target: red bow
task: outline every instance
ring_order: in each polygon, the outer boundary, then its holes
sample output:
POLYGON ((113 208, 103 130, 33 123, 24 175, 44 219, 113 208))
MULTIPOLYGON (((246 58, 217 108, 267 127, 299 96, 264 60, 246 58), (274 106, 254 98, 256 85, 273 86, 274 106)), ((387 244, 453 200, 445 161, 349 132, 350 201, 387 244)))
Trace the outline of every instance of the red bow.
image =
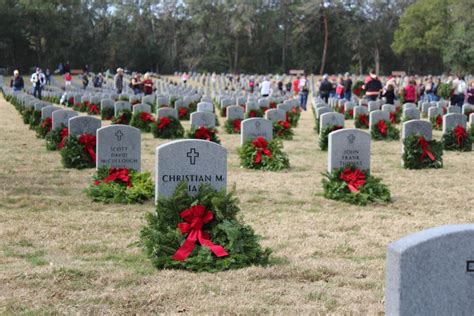
POLYGON ((277 106, 276 102, 270 102, 269 105, 269 107, 273 109, 277 107, 277 106))
POLYGON ((391 123, 394 123, 395 125, 396 121, 396 116, 394 112, 390 112, 390 119, 391 123))
POLYGON ((352 119, 354 114, 353 109, 350 109, 349 111, 349 115, 352 119))
POLYGON ((256 111, 252 110, 249 112, 249 117, 251 118, 256 117, 257 114, 256 111))
POLYGON ((442 125, 443 120, 441 115, 438 115, 436 118, 436 128, 440 128, 442 125))
POLYGON ((288 122, 279 120, 277 124, 285 129, 289 129, 290 128, 290 124, 288 122))
POLYGON ((102 182, 106 183, 115 182, 121 182, 127 185, 127 187, 131 187, 133 186, 129 175, 129 170, 126 168, 110 168, 109 172, 109 176, 104 179, 101 181, 96 181, 94 185, 98 185, 102 182))
POLYGON ((117 120, 117 124, 123 124, 127 125, 128 123, 127 115, 126 113, 122 113, 118 119, 117 120))
POLYGON ((64 147, 67 136, 68 138, 69 133, 68 128, 64 127, 60 132, 61 141, 60 142, 58 145, 58 149, 62 149, 64 147))
POLYGON ((93 114, 98 115, 100 112, 99 108, 94 104, 90 104, 88 111, 89 114, 93 114))
POLYGON ((376 125, 377 128, 380 133, 384 138, 385 136, 386 138, 387 134, 388 127, 384 120, 380 120, 376 125))
POLYGON ((263 137, 259 137, 252 141, 252 145, 257 149, 257 153, 255 157, 255 163, 260 165, 262 153, 270 158, 272 157, 272 155, 271 151, 266 147, 268 147, 268 143, 263 137))
POLYGON ((96 160, 96 155, 95 151, 96 147, 96 136, 89 134, 81 134, 79 138, 79 143, 83 145, 84 146, 84 150, 89 156, 91 160, 91 161, 95 162, 96 160))
POLYGON ((165 128, 170 124, 171 120, 167 117, 161 117, 159 120, 158 129, 162 130, 163 129, 165 128))
POLYGON ((154 122, 155 120, 153 116, 149 113, 145 112, 141 112, 140 115, 141 122, 142 121, 146 123, 149 122, 154 122))
POLYGON ((181 107, 178 112, 179 118, 182 118, 186 116, 188 112, 189 111, 185 108, 181 107))
POLYGON ((366 114, 360 114, 358 120, 359 123, 362 124, 363 124, 368 127, 369 126, 369 122, 368 117, 366 114))
POLYGON ((46 128, 49 134, 50 130, 51 132, 52 124, 52 118, 47 118, 45 119, 44 119, 41 125, 41 126, 44 130, 46 128))
POLYGON ((82 107, 82 103, 78 102, 74 105, 78 108, 81 109, 82 107))
POLYGON ((360 191, 357 189, 364 185, 366 181, 366 177, 364 173, 359 169, 352 170, 349 166, 340 175, 340 179, 344 181, 347 185, 350 191, 353 192, 357 193, 360 191))
POLYGON ((208 129, 203 126, 202 126, 198 128, 195 133, 195 138, 198 139, 202 139, 210 141, 212 137, 211 133, 208 129))
POLYGON ((74 104, 74 98, 72 97, 68 99, 68 104, 70 105, 74 104))
POLYGON ((454 135, 457 140, 458 145, 461 146, 464 140, 467 136, 467 133, 464 127, 460 125, 458 125, 454 130, 454 135))
POLYGON ((418 143, 420 146, 422 150, 422 154, 420 158, 421 162, 427 155, 432 161, 435 161, 435 158, 433 154, 429 149, 429 144, 427 140, 422 136, 421 136, 418 141, 418 143))
POLYGON ((345 107, 343 104, 341 107, 341 112, 339 113, 345 114, 345 107))
POLYGON ((88 107, 89 109, 90 103, 89 101, 85 101, 84 104, 84 105, 87 109, 88 107))
POLYGON ((235 119, 233 122, 233 131, 236 132, 236 133, 240 131, 241 127, 241 120, 239 119, 235 119))
POLYGON ((213 220, 213 213, 206 210, 205 206, 201 205, 196 205, 180 213, 180 217, 186 221, 178 224, 178 228, 183 235, 188 233, 187 239, 175 253, 172 258, 177 261, 185 261, 192 252, 197 241, 203 246, 208 248, 218 257, 222 257, 229 256, 225 249, 221 246, 213 244, 210 240, 210 235, 202 231, 202 227, 213 220))

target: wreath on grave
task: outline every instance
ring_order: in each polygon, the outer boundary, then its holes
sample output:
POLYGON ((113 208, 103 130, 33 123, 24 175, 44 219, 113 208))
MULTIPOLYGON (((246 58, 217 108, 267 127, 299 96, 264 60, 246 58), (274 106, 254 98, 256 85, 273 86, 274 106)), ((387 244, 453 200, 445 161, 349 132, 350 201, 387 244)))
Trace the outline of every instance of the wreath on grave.
POLYGON ((286 153, 282 151, 283 147, 281 140, 276 139, 269 141, 262 137, 258 137, 252 141, 247 141, 239 150, 239 154, 242 167, 249 169, 254 169, 270 171, 279 171, 290 167, 289 159, 286 153))
POLYGON ((260 238, 249 225, 245 225, 236 216, 240 212, 234 192, 217 191, 207 185, 201 185, 197 194, 192 196, 187 193, 187 182, 178 185, 172 197, 159 199, 156 208, 156 212, 146 214, 147 225, 141 230, 140 239, 142 247, 157 269, 179 269, 197 272, 215 272, 246 267, 252 265, 268 265, 271 249, 261 247, 259 243, 260 238))
POLYGON ((66 139, 69 135, 69 131, 67 127, 66 128, 64 124, 61 124, 61 126, 51 130, 49 134, 48 133, 45 139, 46 139, 46 148, 51 151, 62 150, 65 144, 66 139))
POLYGON ((380 120, 380 121, 373 126, 372 125, 371 133, 372 139, 377 140, 398 140, 400 136, 399 135, 399 131, 391 122, 383 120, 380 120))
POLYGON ((273 137, 276 138, 284 140, 292 140, 294 134, 290 124, 286 121, 280 120, 278 121, 273 123, 273 137))
POLYGON ((337 130, 343 129, 344 127, 340 125, 332 125, 332 124, 324 127, 320 135, 319 144, 320 148, 322 151, 326 151, 328 148, 328 138, 330 133, 337 130))
POLYGON ((337 169, 330 173, 329 172, 323 173, 322 183, 324 191, 323 196, 329 199, 346 202, 351 204, 360 205, 366 205, 369 203, 385 203, 391 201, 391 195, 387 186, 383 184, 381 179, 372 176, 367 172, 361 170, 353 166, 348 166, 344 168, 337 169))
POLYGON ((101 114, 101 112, 99 108, 100 107, 93 103, 90 103, 88 107, 87 108, 87 113, 90 115, 97 115, 101 114))
POLYGON ((269 108, 272 109, 276 109, 277 107, 277 103, 273 101, 269 102, 269 108))
POLYGON ((67 107, 73 107, 74 105, 74 97, 70 97, 67 101, 67 107))
POLYGON ((65 139, 64 145, 61 151, 62 164, 66 168, 82 169, 87 168, 92 168, 96 166, 96 136, 94 135, 85 133, 80 135, 79 137, 73 135, 69 136, 65 139))
POLYGON ((37 111, 33 110, 30 117, 29 118, 29 127, 31 130, 35 130, 38 125, 40 124, 41 120, 41 111, 37 111))
POLYGON ((435 140, 428 141, 423 136, 417 135, 411 135, 403 140, 404 150, 402 155, 403 165, 406 169, 414 169, 437 168, 443 168, 443 163, 442 157, 443 153, 443 148, 442 143, 435 140))
POLYGON ((364 83, 363 81, 356 81, 353 86, 352 89, 352 91, 356 96, 361 97, 365 95, 365 90, 363 89, 364 83))
POLYGON ((33 116, 34 110, 35 109, 25 109, 21 111, 21 114, 23 119, 23 123, 25 124, 29 124, 30 122, 31 117, 33 116))
POLYGON ((319 134, 320 124, 320 120, 319 118, 315 118, 315 127, 313 129, 317 132, 315 133, 319 134))
POLYGON ((231 120, 226 120, 224 126, 225 131, 229 134, 240 134, 241 128, 241 124, 242 120, 238 118, 237 119, 231 120))
POLYGON ((367 114, 361 113, 362 114, 358 114, 355 118, 354 124, 356 128, 363 129, 368 129, 369 127, 369 117, 367 114))
POLYGON ((112 124, 118 124, 129 125, 132 116, 132 112, 129 110, 125 109, 119 111, 117 116, 112 119, 112 124))
POLYGON ((211 141, 220 144, 220 140, 217 135, 218 132, 216 128, 212 127, 208 127, 202 126, 198 128, 192 127, 190 131, 188 131, 187 136, 188 138, 193 139, 201 139, 211 141))
POLYGON ((442 130, 443 122, 443 118, 441 114, 439 114, 435 117, 431 117, 430 119, 432 126, 433 129, 438 130, 442 130))
POLYGON ((40 138, 44 139, 49 132, 51 131, 52 127, 52 118, 50 117, 42 120, 40 124, 36 127, 36 135, 39 139, 40 138))
POLYGON ((151 131, 155 138, 159 138, 170 139, 180 138, 184 137, 184 129, 181 124, 179 120, 172 116, 163 116, 156 121, 151 124, 151 131))
POLYGON ((189 109, 184 107, 180 107, 178 110, 178 114, 179 120, 189 120, 190 118, 190 113, 191 113, 189 109))
POLYGON ((289 122, 292 128, 293 127, 297 127, 298 123, 299 120, 301 115, 301 111, 299 107, 293 107, 290 111, 286 113, 287 122, 289 122))
POLYGON ((245 114, 245 118, 249 118, 262 117, 264 116, 264 111, 260 108, 258 109, 253 109, 248 112, 245 114))
POLYGON ((154 196, 154 186, 149 172, 140 173, 131 169, 123 168, 118 168, 100 167, 93 176, 93 181, 84 192, 96 202, 129 204, 136 203, 142 203, 150 199, 154 196))
POLYGON ((399 112, 395 111, 396 112, 390 112, 389 114, 390 122, 393 124, 399 124, 401 121, 401 116, 399 112))
MULTIPOLYGON (((170 104, 168 105, 173 108, 175 107, 175 102, 179 99, 177 98, 171 98, 169 101, 170 104)), ((160 108, 163 107, 167 107, 167 105, 161 105, 160 108)))
POLYGON ((151 128, 151 127, 156 121, 154 117, 150 113, 144 112, 140 112, 136 113, 133 113, 132 117, 130 121, 130 125, 139 129, 143 132, 150 132, 151 128))
POLYGON ((81 112, 87 112, 88 108, 90 104, 89 100, 84 102, 78 102, 74 105, 73 110, 81 112))
POLYGON ((466 115, 468 120, 469 120, 470 114, 474 113, 474 109, 470 108, 468 109, 466 109, 464 113, 466 115))
POLYGON ((464 152, 468 152, 472 150, 472 139, 470 135, 469 135, 464 127, 459 125, 452 129, 448 129, 445 134, 443 134, 442 138, 443 148, 446 150, 459 151, 464 152))
POLYGON ((156 111, 156 104, 153 102, 143 102, 146 104, 150 106, 151 112, 151 113, 155 113, 156 111))
POLYGON ((128 102, 129 100, 129 96, 127 95, 120 95, 118 99, 120 101, 126 101, 128 102))
POLYGON ((343 113, 345 116, 345 120, 348 120, 353 119, 354 115, 354 109, 350 109, 349 111, 344 111, 343 113))
POLYGON ((114 117, 114 108, 108 107, 101 109, 101 119, 104 120, 112 120, 114 117))
POLYGON ((188 106, 190 110, 190 112, 196 112, 197 110, 197 105, 199 102, 200 101, 196 101, 189 103, 188 106))

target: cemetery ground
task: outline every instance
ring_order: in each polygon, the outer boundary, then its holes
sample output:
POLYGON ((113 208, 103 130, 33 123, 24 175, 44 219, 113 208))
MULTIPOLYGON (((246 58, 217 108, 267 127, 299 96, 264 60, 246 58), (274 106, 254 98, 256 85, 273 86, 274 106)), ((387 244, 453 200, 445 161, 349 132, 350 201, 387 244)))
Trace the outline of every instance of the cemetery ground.
MULTIPOLYGON (((82 313, 141 314, 154 312, 173 313, 260 313, 279 312, 284 313, 326 311, 339 313, 353 311, 379 313, 383 311, 386 245, 411 233, 439 225, 474 222, 471 166, 474 162, 473 153, 444 152, 444 169, 432 170, 406 170, 401 168, 401 142, 372 142, 372 174, 383 179, 392 192, 393 202, 386 205, 355 206, 322 198, 321 173, 327 169, 327 152, 320 151, 312 112, 303 113, 293 141, 283 141, 293 167, 285 172, 263 172, 240 169, 237 151, 240 141, 239 135, 228 135, 219 126, 221 142, 228 151, 228 181, 230 190, 234 184, 244 220, 262 236, 262 245, 273 249, 271 264, 266 267, 252 267, 213 274, 155 269, 137 244, 145 213, 155 211, 153 202, 137 205, 121 205, 94 203, 82 192, 90 182, 94 169, 70 170, 62 168, 59 152, 47 152, 43 139, 36 139, 34 131, 29 130, 13 107, 0 97, 0 288, 0 313, 82 313)), ((155 139, 150 134, 142 134, 142 171, 154 171, 155 147, 168 141, 155 139)), ((442 132, 434 132, 434 137, 439 140, 442 132)), ((346 128, 354 124, 346 120, 346 128)))

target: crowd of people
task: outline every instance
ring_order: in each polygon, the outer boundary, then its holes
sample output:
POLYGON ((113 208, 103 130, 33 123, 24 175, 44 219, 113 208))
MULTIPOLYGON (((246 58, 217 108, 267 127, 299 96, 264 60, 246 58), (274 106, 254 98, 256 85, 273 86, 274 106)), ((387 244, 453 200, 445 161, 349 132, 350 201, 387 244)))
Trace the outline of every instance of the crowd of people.
MULTIPOLYGON (((142 77, 140 73, 137 72, 132 74, 132 78, 130 81, 129 86, 135 94, 140 94, 149 95, 153 93, 154 89, 154 85, 150 73, 145 73, 142 77)), ((124 71, 122 68, 118 68, 115 76, 114 77, 114 86, 117 93, 119 94, 123 92, 124 84, 124 71)))

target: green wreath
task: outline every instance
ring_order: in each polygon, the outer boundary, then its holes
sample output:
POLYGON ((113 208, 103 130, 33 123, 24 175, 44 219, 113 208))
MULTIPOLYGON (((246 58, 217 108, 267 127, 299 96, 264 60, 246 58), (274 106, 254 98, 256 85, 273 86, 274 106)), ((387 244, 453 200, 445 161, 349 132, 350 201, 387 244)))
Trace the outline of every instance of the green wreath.
POLYGON ((47 118, 40 121, 42 122, 36 127, 36 136, 39 138, 44 139, 49 132, 51 131, 52 124, 52 120, 51 118, 47 118))
POLYGON ((97 202, 129 204, 136 203, 142 203, 151 199, 154 195, 154 185, 149 172, 140 173, 130 169, 116 169, 105 167, 101 167, 93 177, 93 181, 85 191, 85 192, 92 200, 97 202), (114 170, 126 170, 127 176, 130 182, 130 186, 118 179, 108 182, 106 180, 114 170))
POLYGON ((281 121, 274 122, 273 125, 273 137, 276 139, 288 140, 292 140, 294 135, 294 133, 289 122, 280 120, 281 121))
POLYGON ((246 119, 251 118, 257 118, 264 117, 264 113, 262 109, 258 108, 260 109, 255 109, 249 110, 246 114, 245 112, 245 117, 246 119))
POLYGON ((64 143, 64 146, 60 152, 61 156, 62 163, 65 168, 82 169, 89 168, 93 168, 96 166, 96 162, 86 151, 84 145, 79 142, 79 138, 72 135, 67 137, 64 143))
POLYGON ((248 169, 252 169, 270 171, 278 171, 289 168, 290 164, 288 156, 283 150, 283 146, 281 141, 277 139, 268 142, 268 141, 260 137, 252 141, 247 141, 238 151, 239 153, 241 166, 248 169))
POLYGON ((330 124, 330 125, 325 126, 321 132, 319 142, 319 146, 322 151, 326 151, 328 148, 328 138, 330 133, 337 130, 345 128, 342 126, 338 125, 334 125, 330 124))
POLYGON ((180 107, 178 110, 178 116, 179 120, 189 120, 191 112, 189 108, 184 107, 180 107))
POLYGON ((387 141, 395 140, 399 140, 400 134, 399 130, 389 121, 383 120, 382 120, 372 126, 371 133, 372 139, 377 140, 389 140, 387 141), (384 132, 381 131, 384 130, 384 132), (384 122, 382 123, 379 122, 384 122))
POLYGON ((139 129, 143 132, 150 132, 152 127, 153 124, 154 126, 155 121, 154 117, 150 113, 144 112, 140 112, 136 113, 133 113, 130 121, 130 125, 139 129))
POLYGON ((125 109, 119 111, 117 116, 112 119, 112 124, 118 124, 129 125, 132 116, 132 112, 129 110, 125 109))
POLYGON ((363 129, 368 129, 369 127, 369 115, 362 113, 358 114, 357 114, 354 121, 354 125, 356 128, 363 129))
POLYGON ((240 210, 233 192, 217 191, 206 185, 200 186, 198 193, 192 196, 187 193, 187 183, 180 183, 172 197, 159 199, 155 212, 146 214, 147 225, 142 228, 140 236, 141 245, 155 267, 159 269, 179 269, 197 272, 215 272, 246 267, 253 265, 268 265, 271 249, 261 247, 259 243, 260 239, 251 227, 242 223, 237 217, 240 210), (207 247, 203 247, 197 242, 189 256, 183 261, 172 259, 176 252, 187 239, 187 236, 182 234, 177 227, 185 221, 179 216, 183 211, 192 209, 194 207, 202 207, 212 213, 212 220, 202 226, 203 231, 208 234, 209 240, 215 245, 221 246, 229 255, 218 258, 207 247))
POLYGON ((28 122, 30 130, 36 130, 36 127, 40 125, 41 119, 41 111, 36 111, 34 109, 29 118, 29 122, 28 122))
POLYGON ((33 115, 34 110, 32 109, 25 109, 21 111, 21 114, 23 119, 23 123, 25 124, 29 124, 31 116, 33 115))
MULTIPOLYGON (((61 126, 51 130, 50 133, 47 134, 45 138, 46 141, 45 146, 46 144, 46 149, 50 151, 56 151, 61 149, 63 148, 60 148, 62 144, 61 143, 63 140, 63 130, 67 127, 63 124, 61 124, 61 126)), ((65 142, 62 143, 65 144, 65 142)))
POLYGON ((386 203, 391 201, 391 195, 387 186, 383 184, 381 179, 371 176, 368 172, 362 171, 352 166, 348 166, 344 168, 337 169, 330 173, 329 172, 323 173, 322 183, 324 191, 323 196, 329 199, 335 200, 357 205, 366 205, 369 203, 386 203), (349 183, 342 179, 344 174, 348 172, 353 173, 357 173, 364 178, 364 183, 354 191, 350 189, 349 183))
POLYGON ((287 112, 287 121, 290 123, 291 127, 296 128, 298 124, 301 114, 301 109, 300 111, 299 107, 293 107, 291 111, 287 112))
POLYGON ((460 127, 459 125, 458 127, 449 129, 446 132, 442 137, 442 141, 444 150, 454 151, 467 152, 472 151, 472 138, 463 127, 465 134, 465 136, 461 138, 456 137, 455 133, 455 129, 460 127))
POLYGON ((114 117, 114 108, 108 107, 101 109, 101 119, 104 120, 112 120, 114 117))
POLYGON ((198 128, 192 127, 187 133, 187 138, 194 139, 201 139, 211 141, 220 144, 220 140, 218 136, 217 135, 218 132, 216 128, 212 127, 206 127, 202 126, 198 128))
POLYGON ((443 167, 443 161, 442 157, 443 153, 443 147, 442 143, 435 140, 428 141, 418 135, 411 135, 403 140, 404 150, 402 156, 403 164, 404 168, 409 169, 441 168, 443 167))
POLYGON ((242 119, 236 119, 232 120, 225 120, 224 128, 227 134, 240 134, 241 130, 241 125, 242 119))
POLYGON ((363 97, 365 94, 365 90, 363 89, 364 83, 363 81, 356 81, 353 86, 352 89, 352 93, 357 96, 359 97, 363 97))
POLYGON ((151 131, 154 137, 157 138, 170 139, 183 138, 185 134, 184 129, 179 120, 172 116, 166 116, 159 119, 158 121, 151 124, 151 131))
POLYGON ((319 134, 320 124, 320 119, 316 118, 315 119, 315 125, 314 130, 315 130, 317 134, 319 134))
POLYGON ((436 115, 438 116, 432 117, 431 116, 430 121, 434 130, 442 130, 443 125, 443 121, 442 116, 441 114, 436 115))

